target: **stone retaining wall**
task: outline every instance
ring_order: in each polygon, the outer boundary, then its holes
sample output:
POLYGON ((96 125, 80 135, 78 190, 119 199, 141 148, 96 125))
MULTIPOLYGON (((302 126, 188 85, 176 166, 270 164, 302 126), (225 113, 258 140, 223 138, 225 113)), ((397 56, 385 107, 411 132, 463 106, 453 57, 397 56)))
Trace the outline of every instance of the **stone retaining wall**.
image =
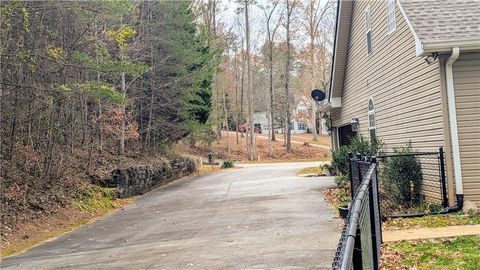
POLYGON ((131 167, 123 169, 117 169, 112 171, 110 179, 98 179, 93 183, 104 187, 117 188, 119 197, 122 198, 143 194, 157 187, 168 183, 174 180, 192 173, 196 171, 199 166, 199 162, 193 158, 187 157, 177 157, 170 160, 164 160, 154 164, 131 167))

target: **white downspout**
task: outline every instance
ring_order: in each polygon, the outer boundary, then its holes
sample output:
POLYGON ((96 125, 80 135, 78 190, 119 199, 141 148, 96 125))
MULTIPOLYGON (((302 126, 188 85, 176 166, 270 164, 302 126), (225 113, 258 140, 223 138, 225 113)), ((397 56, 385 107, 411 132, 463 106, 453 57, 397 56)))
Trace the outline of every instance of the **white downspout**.
POLYGON ((453 156, 453 160, 455 179, 456 194, 458 195, 463 194, 463 188, 462 175, 460 153, 458 134, 457 123, 454 86, 453 75, 453 63, 458 59, 460 51, 458 47, 454 47, 456 48, 452 48, 452 54, 447 60, 445 64, 446 79, 446 83, 448 103, 448 110, 450 125, 450 131, 452 147, 453 156))

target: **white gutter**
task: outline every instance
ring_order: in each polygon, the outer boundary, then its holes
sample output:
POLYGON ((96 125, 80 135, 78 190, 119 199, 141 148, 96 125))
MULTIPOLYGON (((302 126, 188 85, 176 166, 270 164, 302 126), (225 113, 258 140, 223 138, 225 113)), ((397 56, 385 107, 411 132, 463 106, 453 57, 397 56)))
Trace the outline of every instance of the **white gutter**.
POLYGON ((425 56, 433 52, 439 53, 446 52, 450 52, 454 47, 458 47, 462 52, 469 51, 476 51, 480 50, 480 39, 471 39, 469 40, 458 40, 436 41, 422 42, 421 44, 422 50, 420 54, 417 54, 417 56, 425 56))
POLYGON ((450 125, 450 131, 452 147, 453 156, 453 160, 455 179, 456 194, 463 194, 463 188, 462 177, 461 164, 459 142, 458 136, 457 121, 455 100, 455 96, 453 76, 453 63, 458 59, 460 51, 458 47, 453 47, 451 55, 445 63, 446 83, 448 102, 448 110, 450 125))

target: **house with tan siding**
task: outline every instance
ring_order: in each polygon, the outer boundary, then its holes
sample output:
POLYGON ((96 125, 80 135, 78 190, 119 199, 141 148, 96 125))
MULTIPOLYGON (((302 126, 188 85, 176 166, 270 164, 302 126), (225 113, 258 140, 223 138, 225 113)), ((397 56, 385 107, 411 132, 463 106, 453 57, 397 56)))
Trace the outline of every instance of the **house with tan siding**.
POLYGON ((334 150, 348 143, 351 136, 360 133, 367 137, 380 137, 387 151, 410 142, 415 151, 437 151, 439 147, 444 147, 445 152, 449 205, 453 205, 460 200, 470 201, 480 208, 480 5, 478 1, 449 0, 363 0, 359 1, 338 1, 336 29, 331 82, 327 100, 320 104, 320 110, 330 115, 334 150), (358 132, 352 131, 351 123, 358 124, 358 132))

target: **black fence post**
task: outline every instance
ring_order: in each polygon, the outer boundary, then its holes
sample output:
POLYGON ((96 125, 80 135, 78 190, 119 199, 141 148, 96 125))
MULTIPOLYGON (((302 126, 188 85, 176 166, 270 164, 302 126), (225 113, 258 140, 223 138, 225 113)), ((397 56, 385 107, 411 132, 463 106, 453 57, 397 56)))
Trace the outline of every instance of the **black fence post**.
POLYGON ((379 239, 378 243, 382 243, 383 242, 382 237, 382 218, 381 220, 382 215, 381 214, 379 189, 378 174, 378 161, 376 156, 373 156, 372 159, 372 163, 375 163, 375 168, 374 172, 375 176, 374 182, 372 179, 372 184, 376 185, 375 186, 375 195, 377 204, 378 216, 378 222, 379 234, 377 237, 378 241, 379 239))
POLYGON ((357 154, 357 159, 356 157, 357 163, 358 179, 357 188, 359 187, 362 182, 363 177, 362 172, 362 167, 360 163, 358 162, 362 160, 362 156, 359 154, 357 154))
POLYGON ((444 207, 448 207, 448 203, 447 190, 446 184, 445 165, 444 152, 443 147, 440 147, 439 150, 439 156, 440 172, 440 176, 442 191, 442 206, 444 207))
POLYGON ((353 168, 352 162, 353 164, 353 155, 350 151, 348 154, 349 164, 349 176, 351 192, 351 196, 352 200, 354 196, 354 190, 353 177, 353 173, 352 166, 353 168))
MULTIPOLYGON (((369 201, 370 225, 371 240, 373 255, 372 253, 373 261, 373 270, 379 270, 379 252, 380 247, 378 245, 378 240, 380 236, 377 233, 377 226, 380 226, 379 219, 381 218, 377 217, 377 213, 379 213, 378 205, 378 194, 377 185, 373 183, 375 179, 371 178, 371 183, 368 188, 369 201)), ((376 163, 376 158, 372 157, 370 161, 372 164, 376 163)), ((372 172, 376 174, 376 171, 372 172)))

